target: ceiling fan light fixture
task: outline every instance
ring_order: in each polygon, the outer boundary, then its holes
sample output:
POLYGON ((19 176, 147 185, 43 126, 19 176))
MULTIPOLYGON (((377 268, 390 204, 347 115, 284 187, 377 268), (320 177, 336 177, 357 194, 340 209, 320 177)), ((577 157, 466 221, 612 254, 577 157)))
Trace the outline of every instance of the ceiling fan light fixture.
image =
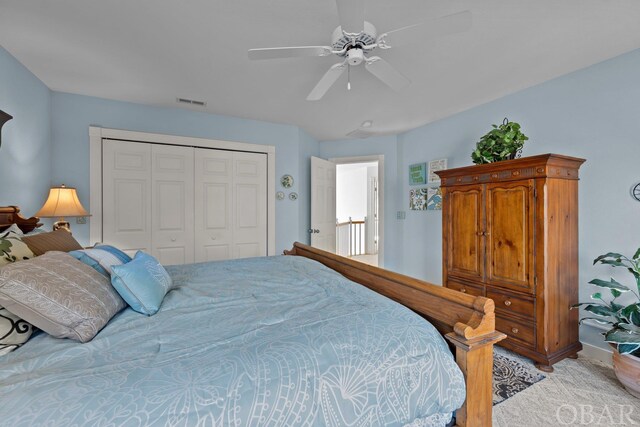
POLYGON ((358 48, 354 48, 347 51, 347 58, 349 65, 354 66, 356 66, 362 63, 364 59, 364 54, 362 49, 358 48))

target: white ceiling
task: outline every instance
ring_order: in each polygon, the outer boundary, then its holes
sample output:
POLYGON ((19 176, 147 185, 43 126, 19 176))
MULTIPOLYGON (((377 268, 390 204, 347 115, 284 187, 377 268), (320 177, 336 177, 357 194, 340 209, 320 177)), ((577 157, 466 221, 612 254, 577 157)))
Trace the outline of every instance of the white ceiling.
POLYGON ((335 57, 282 59, 267 61, 248 61, 247 49, 257 47, 329 44, 332 30, 339 24, 334 0, 19 0, 0 0, 0 44, 53 90, 174 108, 176 96, 207 101, 207 112, 298 125, 319 140, 342 139, 366 120, 373 120, 373 130, 385 133, 401 132, 640 47, 640 0, 366 0, 366 19, 383 32, 431 18, 464 10, 473 12, 473 28, 470 32, 377 53, 412 80, 412 84, 396 93, 359 67, 352 71, 352 91, 346 91, 346 75, 317 103, 304 100, 324 72, 337 61, 335 57))

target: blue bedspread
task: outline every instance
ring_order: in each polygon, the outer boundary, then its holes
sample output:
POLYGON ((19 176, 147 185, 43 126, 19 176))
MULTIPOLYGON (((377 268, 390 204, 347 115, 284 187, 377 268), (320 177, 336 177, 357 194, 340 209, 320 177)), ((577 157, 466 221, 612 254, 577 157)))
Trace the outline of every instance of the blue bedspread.
POLYGON ((83 344, 38 333, 27 345, 0 359, 0 424, 10 426, 95 426, 307 426, 444 425, 465 399, 463 377, 445 343, 434 327, 406 308, 344 278, 321 264, 300 257, 282 256, 168 267, 177 287, 167 295, 158 314, 148 317, 127 309, 117 315, 91 342, 83 344))

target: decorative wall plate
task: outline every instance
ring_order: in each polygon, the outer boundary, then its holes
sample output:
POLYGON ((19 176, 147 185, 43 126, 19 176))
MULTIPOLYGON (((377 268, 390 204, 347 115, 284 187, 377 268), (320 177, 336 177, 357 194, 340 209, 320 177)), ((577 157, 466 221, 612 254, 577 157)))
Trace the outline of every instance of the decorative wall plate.
POLYGON ((640 201, 640 181, 633 186, 631 190, 631 194, 634 199, 638 201, 640 201))
POLYGON ((295 192, 293 192, 289 194, 289 199, 293 201, 297 200, 298 198, 298 194, 295 192))
POLYGON ((279 200, 283 200, 285 197, 285 193, 281 191, 278 191, 276 194, 276 199, 279 200))
POLYGON ((283 188, 290 188, 293 186, 294 182, 294 180, 292 176, 287 174, 285 175, 283 175, 281 179, 281 184, 283 188))

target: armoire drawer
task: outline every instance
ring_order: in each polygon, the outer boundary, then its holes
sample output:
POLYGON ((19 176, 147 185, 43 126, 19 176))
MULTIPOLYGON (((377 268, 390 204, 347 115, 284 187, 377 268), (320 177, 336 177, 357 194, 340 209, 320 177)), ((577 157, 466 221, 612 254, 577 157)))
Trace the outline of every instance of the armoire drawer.
POLYGON ((506 314, 506 315, 515 314, 530 318, 534 318, 535 308, 534 300, 515 296, 513 294, 508 294, 501 292, 499 292, 488 286, 486 288, 486 297, 494 300, 496 312, 506 314))
POLYGON ((484 296, 484 290, 483 286, 472 285, 460 282, 453 280, 448 280, 446 287, 460 292, 475 296, 484 296))
POLYGON ((533 323, 527 323, 515 320, 511 318, 496 314, 495 324, 496 330, 505 333, 509 339, 512 339, 516 341, 521 345, 525 345, 532 348, 535 346, 535 329, 533 323))

